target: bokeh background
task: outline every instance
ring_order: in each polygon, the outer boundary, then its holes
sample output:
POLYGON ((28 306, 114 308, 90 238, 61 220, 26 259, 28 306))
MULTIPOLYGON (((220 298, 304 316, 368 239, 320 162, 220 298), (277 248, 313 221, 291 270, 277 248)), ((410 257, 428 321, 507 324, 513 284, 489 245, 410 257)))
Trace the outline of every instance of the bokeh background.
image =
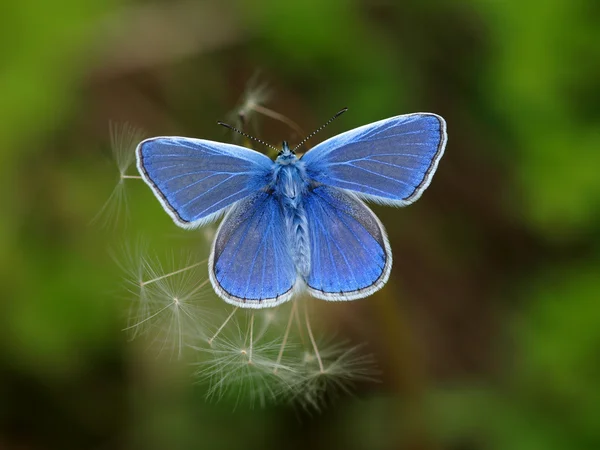
MULTIPOLYGON (((0 7, 0 177, 3 216, 0 221, 0 449, 344 448, 349 449, 600 449, 600 3, 593 0, 512 1, 275 0, 134 2, 59 0, 51 1, 3 1, 0 7), (143 183, 128 184, 130 219, 109 228, 90 223, 119 179, 110 154, 108 121, 128 121, 152 135, 174 134, 220 140, 232 139, 214 121, 227 119, 257 72, 273 93, 266 105, 311 131, 345 105, 351 109, 318 136, 317 141, 350 128, 401 113, 432 110, 448 120, 449 144, 431 186, 419 202, 404 210, 374 206, 389 232, 396 261, 387 287, 372 297, 347 305, 323 305, 324 323, 356 343, 367 342, 381 369, 381 383, 360 383, 354 396, 342 396, 322 412, 307 412, 285 404, 260 408, 204 400, 205 387, 194 383, 184 364, 151 354, 126 338, 127 304, 123 301, 120 271, 109 252, 143 232, 158 253, 170 248, 175 227, 143 183)), ((286 124, 260 117, 257 128, 258 136, 272 143, 294 138, 286 124)))

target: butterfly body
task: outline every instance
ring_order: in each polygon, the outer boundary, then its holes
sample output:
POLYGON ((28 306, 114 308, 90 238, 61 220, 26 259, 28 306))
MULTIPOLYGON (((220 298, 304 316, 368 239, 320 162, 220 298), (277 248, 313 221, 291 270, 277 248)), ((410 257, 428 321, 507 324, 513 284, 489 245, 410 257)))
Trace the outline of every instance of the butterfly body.
POLYGON ((304 200, 309 191, 310 181, 306 173, 304 162, 297 158, 295 154, 290 151, 288 144, 284 142, 282 151, 273 165, 273 184, 271 188, 278 200, 284 216, 288 245, 296 269, 300 277, 308 276, 310 269, 310 251, 308 229, 308 221, 304 205, 304 200))
POLYGON ((312 296, 327 300, 351 300, 367 296, 380 289, 388 280, 392 264, 391 250, 384 227, 372 211, 364 204, 363 199, 403 207, 417 200, 429 184, 444 150, 446 139, 445 121, 432 113, 417 113, 387 119, 355 129, 329 139, 298 158, 286 143, 274 162, 258 152, 233 145, 197 139, 176 137, 158 137, 142 141, 136 151, 139 171, 167 212, 179 226, 192 229, 225 215, 213 243, 209 262, 209 276, 216 293, 228 302, 241 307, 261 308, 277 305, 288 300, 300 289, 306 289, 312 296))

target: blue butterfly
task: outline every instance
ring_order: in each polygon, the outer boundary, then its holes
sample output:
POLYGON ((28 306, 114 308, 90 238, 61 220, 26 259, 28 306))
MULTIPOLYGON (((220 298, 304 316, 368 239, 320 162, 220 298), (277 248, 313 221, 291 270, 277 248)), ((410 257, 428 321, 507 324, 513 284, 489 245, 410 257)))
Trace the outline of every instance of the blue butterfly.
POLYGON ((156 137, 141 141, 136 150, 138 170, 166 211, 180 227, 193 230, 225 215, 214 240, 209 260, 209 276, 216 293, 227 302, 240 307, 256 308, 271 307, 289 300, 297 290, 306 289, 312 296, 326 300, 352 300, 368 296, 382 288, 389 278, 392 264, 392 255, 384 226, 362 200, 396 206, 406 206, 417 200, 428 186, 443 154, 447 138, 445 119, 433 113, 414 113, 378 121, 335 136, 317 145, 299 158, 285 141, 275 161, 261 153, 235 145, 182 137, 156 137))

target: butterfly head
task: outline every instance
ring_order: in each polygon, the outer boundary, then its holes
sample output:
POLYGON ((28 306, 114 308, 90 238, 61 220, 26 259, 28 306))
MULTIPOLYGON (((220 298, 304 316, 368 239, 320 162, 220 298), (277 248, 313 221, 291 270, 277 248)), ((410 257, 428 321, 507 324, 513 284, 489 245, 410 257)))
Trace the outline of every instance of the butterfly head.
POLYGON ((289 164, 297 160, 297 158, 294 151, 290 149, 289 145, 287 141, 283 141, 282 150, 278 153, 277 162, 284 165, 289 164))

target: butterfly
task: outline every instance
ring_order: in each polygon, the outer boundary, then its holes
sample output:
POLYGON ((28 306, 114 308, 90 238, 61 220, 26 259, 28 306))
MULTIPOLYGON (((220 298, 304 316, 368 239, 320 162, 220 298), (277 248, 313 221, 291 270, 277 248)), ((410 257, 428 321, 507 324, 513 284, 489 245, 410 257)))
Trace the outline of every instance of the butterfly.
POLYGON ((179 227, 193 229, 214 221, 224 215, 213 242, 209 260, 209 278, 216 293, 227 302, 240 307, 257 308, 272 307, 287 301, 298 291, 305 289, 314 297, 326 300, 352 300, 368 296, 382 288, 389 278, 392 265, 392 253, 383 224, 362 200, 393 206, 407 206, 418 199, 429 185, 444 151, 447 138, 445 121, 441 116, 431 113, 413 113, 377 121, 329 138, 298 157, 293 149, 284 141, 275 161, 259 152, 235 145, 185 137, 155 137, 144 140, 136 147, 137 168, 165 210, 179 227))

